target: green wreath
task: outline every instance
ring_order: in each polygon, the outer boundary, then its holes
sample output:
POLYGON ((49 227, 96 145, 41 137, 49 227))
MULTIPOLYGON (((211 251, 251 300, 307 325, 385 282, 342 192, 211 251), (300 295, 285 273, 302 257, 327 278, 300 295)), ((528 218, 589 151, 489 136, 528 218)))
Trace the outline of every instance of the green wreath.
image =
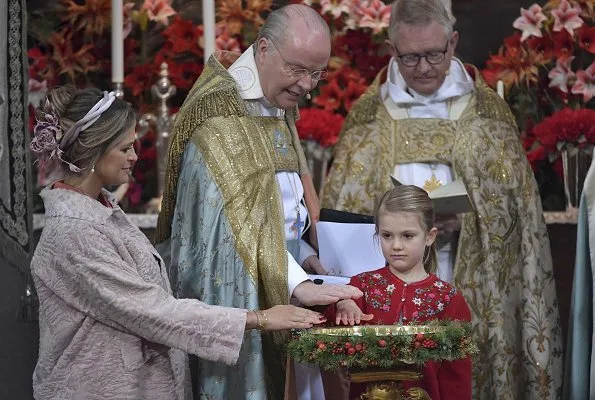
POLYGON ((472 338, 472 328, 470 323, 457 321, 442 321, 436 320, 420 326, 412 325, 398 326, 376 325, 345 327, 321 328, 293 331, 292 338, 287 347, 288 354, 298 362, 314 364, 326 370, 335 370, 341 367, 374 368, 389 368, 405 364, 422 365, 429 361, 450 361, 476 354, 478 349, 472 338))

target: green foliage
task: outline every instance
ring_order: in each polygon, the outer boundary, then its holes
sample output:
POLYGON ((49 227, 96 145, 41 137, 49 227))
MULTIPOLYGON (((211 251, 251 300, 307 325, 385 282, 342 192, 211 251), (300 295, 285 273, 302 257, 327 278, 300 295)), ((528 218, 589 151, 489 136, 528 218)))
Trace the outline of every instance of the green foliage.
POLYGON ((361 333, 332 335, 327 332, 323 333, 318 330, 297 330, 293 332, 292 339, 287 346, 287 353, 298 362, 314 364, 326 370, 335 370, 341 367, 374 368, 390 368, 404 363, 422 365, 429 361, 449 361, 466 357, 477 353, 478 349, 472 338, 472 328, 470 323, 455 321, 434 321, 425 325, 427 333, 412 333, 395 329, 395 333, 378 336, 371 325, 369 329, 362 329, 361 333))

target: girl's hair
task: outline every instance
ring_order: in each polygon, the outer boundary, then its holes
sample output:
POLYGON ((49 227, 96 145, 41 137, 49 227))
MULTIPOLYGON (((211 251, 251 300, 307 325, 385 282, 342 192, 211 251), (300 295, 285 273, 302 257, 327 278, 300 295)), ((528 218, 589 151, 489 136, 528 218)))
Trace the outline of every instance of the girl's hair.
MULTIPOLYGON (((401 185, 387 191, 379 200, 375 208, 374 219, 375 217, 375 234, 377 238, 379 234, 379 218, 382 213, 397 213, 402 212, 418 214, 420 224, 426 235, 434 226, 434 215, 433 204, 426 191, 416 186, 410 185, 401 185)), ((434 243, 425 249, 423 262, 425 271, 429 273, 434 273, 437 269, 436 240, 434 243)))
MULTIPOLYGON (((69 168, 70 163, 83 171, 91 169, 103 155, 117 145, 136 124, 136 115, 130 104, 120 99, 116 98, 106 110, 102 112, 98 119, 79 133, 74 142, 60 149, 64 152, 59 155, 62 162, 49 163, 49 174, 57 178, 67 174, 78 173, 75 168, 69 168)), ((52 89, 47 94, 45 100, 36 112, 37 122, 49 122, 57 124, 62 133, 66 132, 78 121, 82 120, 85 116, 104 96, 104 92, 94 88, 78 89, 70 84, 52 89)), ((55 153, 51 155, 38 152, 39 159, 51 160, 56 158, 55 153)), ((59 146, 61 137, 54 137, 59 146)))

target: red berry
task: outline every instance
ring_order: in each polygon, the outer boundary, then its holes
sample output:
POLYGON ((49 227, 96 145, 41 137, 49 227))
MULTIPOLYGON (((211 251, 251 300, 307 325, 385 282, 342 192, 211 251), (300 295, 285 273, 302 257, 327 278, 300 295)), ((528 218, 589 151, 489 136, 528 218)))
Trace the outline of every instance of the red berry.
POLYGON ((415 348, 419 348, 421 345, 422 344, 418 341, 417 340, 414 344, 415 348))
POLYGON ((326 344, 322 342, 320 343, 318 343, 317 346, 319 350, 324 350, 326 348, 326 344))
POLYGON ((383 348, 386 347, 387 343, 385 340, 381 339, 377 341, 378 345, 378 346, 383 348))
POLYGON ((345 342, 344 346, 346 350, 347 349, 348 349, 352 347, 351 343, 349 342, 345 342))
POLYGON ((355 354, 356 353, 356 349, 353 347, 351 347, 347 349, 347 354, 351 356, 355 354))
POLYGON ((363 349, 363 348, 362 344, 359 344, 359 343, 354 346, 354 347, 357 352, 361 352, 363 349))
POLYGON ((425 339, 425 335, 422 333, 417 333, 416 336, 416 340, 419 341, 423 341, 425 339))

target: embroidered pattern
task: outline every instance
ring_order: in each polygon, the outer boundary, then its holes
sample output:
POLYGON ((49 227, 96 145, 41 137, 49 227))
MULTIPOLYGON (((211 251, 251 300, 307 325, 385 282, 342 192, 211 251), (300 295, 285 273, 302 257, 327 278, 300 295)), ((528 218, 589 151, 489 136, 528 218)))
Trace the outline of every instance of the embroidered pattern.
POLYGON ((445 309, 445 306, 449 304, 452 298, 456 293, 456 289, 440 281, 435 281, 433 285, 415 289, 415 296, 412 301, 416 308, 412 315, 412 319, 411 323, 420 323, 430 319, 434 319, 438 315, 445 309))
POLYGON ((407 324, 420 323, 430 320, 439 318, 439 314, 443 312, 457 292, 454 287, 440 280, 428 281, 427 285, 411 288, 404 284, 391 283, 389 278, 378 272, 360 274, 361 289, 365 294, 365 302, 371 308, 389 314, 393 324, 403 323, 401 317, 406 317, 407 324), (403 306, 399 312, 399 306, 403 306))

